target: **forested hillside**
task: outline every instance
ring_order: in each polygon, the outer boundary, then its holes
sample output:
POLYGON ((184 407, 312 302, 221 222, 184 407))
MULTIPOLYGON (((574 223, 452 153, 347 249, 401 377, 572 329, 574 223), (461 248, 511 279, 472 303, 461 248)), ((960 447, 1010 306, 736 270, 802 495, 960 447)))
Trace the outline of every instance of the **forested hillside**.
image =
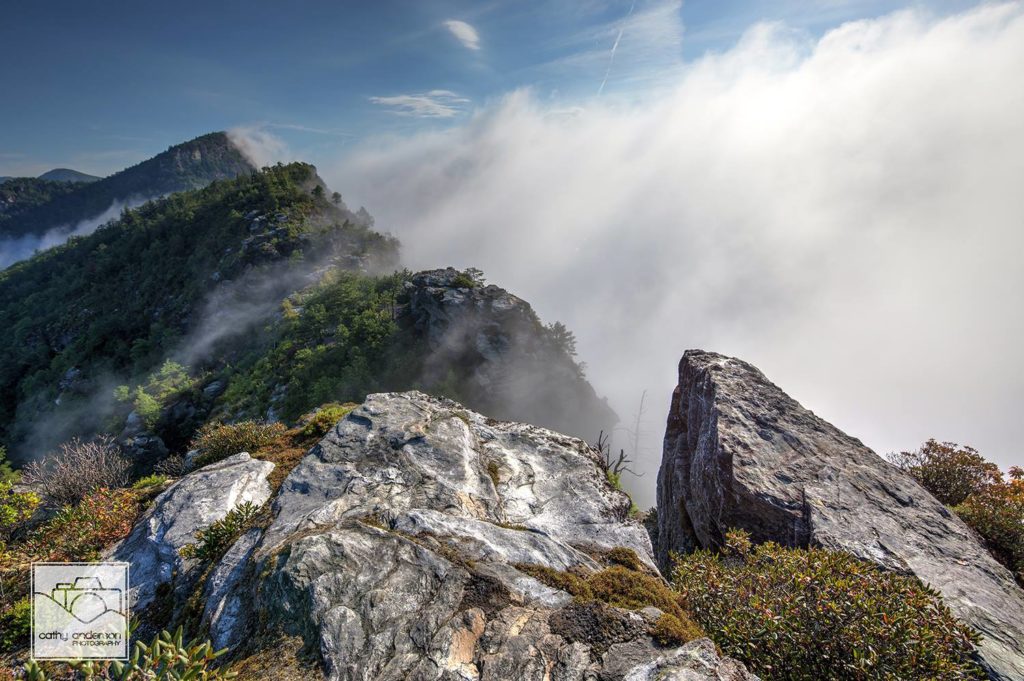
POLYGON ((222 337, 241 334, 270 310, 277 310, 283 296, 307 284, 315 269, 335 265, 366 270, 395 267, 398 243, 355 222, 355 215, 326 198, 313 167, 300 163, 270 168, 194 191, 179 193, 125 213, 121 219, 86 237, 79 237, 0 272, 0 345, 7 349, 0 360, 0 434, 16 454, 37 435, 60 433, 48 417, 61 414, 75 423, 60 423, 73 430, 96 425, 96 413, 87 414, 88 425, 73 417, 75 405, 91 404, 110 393, 106 383, 131 381, 163 362, 191 332, 205 335, 195 339, 189 360, 200 363, 212 356, 212 345, 201 358, 193 349, 222 337), (211 324, 231 313, 245 312, 249 318, 230 317, 233 328, 213 329, 211 324), (222 310, 208 307, 217 301, 230 303, 222 310))
POLYGON ((73 193, 84 186, 76 182, 59 181, 37 178, 19 177, 0 182, 0 230, 5 223, 17 221, 19 216, 32 209, 73 193))

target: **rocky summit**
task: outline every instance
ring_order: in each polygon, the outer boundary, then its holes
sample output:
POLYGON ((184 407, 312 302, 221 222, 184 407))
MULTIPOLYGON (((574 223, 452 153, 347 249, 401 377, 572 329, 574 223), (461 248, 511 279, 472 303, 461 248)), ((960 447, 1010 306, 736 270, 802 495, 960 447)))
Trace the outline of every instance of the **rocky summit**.
POLYGON ((408 303, 400 319, 426 341, 429 351, 424 360, 424 383, 438 386, 455 368, 466 402, 492 416, 535 424, 592 440, 618 420, 605 400, 598 396, 573 358, 574 342, 557 332, 558 325, 544 328, 530 304, 496 285, 485 285, 452 268, 417 272, 406 285, 408 303))
POLYGON ((629 549, 638 559, 637 569, 657 576, 649 536, 641 524, 629 518, 630 499, 608 482, 598 453, 584 442, 535 426, 492 420, 449 401, 411 392, 371 395, 312 448, 284 480, 271 503, 268 521, 244 533, 208 571, 203 586, 195 586, 196 564, 180 555, 180 538, 201 529, 239 503, 266 499, 270 465, 241 454, 190 473, 166 490, 115 555, 131 562, 132 573, 155 575, 145 585, 161 583, 162 606, 149 591, 133 594, 142 620, 156 611, 199 611, 215 645, 239 649, 277 637, 299 639, 315 664, 299 673, 269 665, 266 678, 326 678, 334 680, 419 679, 522 681, 705 679, 740 681, 755 679, 739 662, 719 656, 709 639, 697 639, 678 647, 657 646, 648 631, 662 613, 651 607, 638 612, 596 603, 579 604, 567 593, 540 582, 522 569, 524 564, 559 571, 601 568, 611 551, 629 549))
POLYGON ((745 528, 755 541, 775 541, 788 546, 815 546, 843 550, 888 569, 913 574, 939 592, 953 613, 983 634, 978 656, 992 679, 1024 679, 1024 596, 1009 572, 991 557, 975 533, 916 482, 861 443, 805 409, 748 363, 710 352, 688 351, 680 362, 678 386, 673 394, 658 481, 657 561, 667 568, 671 551, 686 552, 701 547, 720 547, 727 528, 745 528))

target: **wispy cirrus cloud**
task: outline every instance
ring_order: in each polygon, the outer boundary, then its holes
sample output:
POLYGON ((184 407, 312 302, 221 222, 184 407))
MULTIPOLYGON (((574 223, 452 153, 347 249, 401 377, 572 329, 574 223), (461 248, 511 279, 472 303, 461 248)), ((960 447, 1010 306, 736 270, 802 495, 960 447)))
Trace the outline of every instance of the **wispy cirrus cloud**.
POLYGON ((452 118, 463 112, 465 104, 470 103, 469 99, 449 90, 437 89, 422 93, 388 96, 377 96, 369 98, 372 103, 388 108, 390 112, 398 115, 428 118, 452 118))
POLYGON ((465 48, 476 51, 480 49, 480 40, 478 32, 472 25, 460 20, 448 20, 443 23, 451 34, 461 42, 465 48))

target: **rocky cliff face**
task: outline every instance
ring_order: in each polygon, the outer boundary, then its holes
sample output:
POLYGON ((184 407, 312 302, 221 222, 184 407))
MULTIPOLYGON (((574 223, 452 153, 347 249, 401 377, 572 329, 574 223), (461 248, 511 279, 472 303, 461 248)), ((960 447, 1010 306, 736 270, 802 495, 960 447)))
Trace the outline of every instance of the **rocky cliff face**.
POLYGON ((914 574, 940 592, 953 613, 983 634, 979 656, 994 679, 1024 679, 1024 596, 1006 569, 994 561, 971 530, 919 485, 862 444, 806 410, 746 362, 708 352, 688 351, 681 360, 678 386, 673 395, 658 482, 658 562, 667 568, 670 552, 719 546, 728 527, 745 528, 756 541, 772 540, 791 546, 815 545, 844 550, 889 569, 914 574))
MULTIPOLYGON (((302 678, 357 679, 603 680, 708 679, 753 680, 740 663, 719 657, 707 638, 674 649, 658 648, 647 632, 658 611, 634 612, 597 604, 579 605, 567 594, 543 584, 514 567, 522 562, 559 570, 598 569, 610 548, 628 547, 653 571, 653 555, 645 529, 627 518, 630 500, 608 484, 596 453, 585 442, 532 426, 490 420, 453 402, 415 393, 375 394, 338 424, 289 474, 274 497, 270 522, 246 532, 211 570, 203 586, 202 617, 216 645, 241 646, 273 636, 298 638, 316 663, 302 678)), ((172 551, 184 529, 198 530, 245 497, 262 498, 268 466, 242 455, 191 474, 167 491, 116 555, 132 562, 132 573, 166 575, 175 613, 181 611, 180 575, 196 575, 196 567, 172 551), (174 517, 160 510, 185 499, 212 500, 193 512, 183 506, 174 517), (232 467, 245 474, 228 495, 219 476, 232 467)), ((145 608, 153 598, 139 592, 135 606, 145 608)))
POLYGON ((424 364, 425 385, 454 382, 466 402, 494 417, 529 422, 591 440, 614 425, 618 418, 603 399, 599 398, 570 354, 551 331, 543 326, 529 304, 497 286, 476 284, 465 275, 452 268, 421 272, 414 275, 407 287, 409 302, 400 319, 425 338, 430 352, 424 364))

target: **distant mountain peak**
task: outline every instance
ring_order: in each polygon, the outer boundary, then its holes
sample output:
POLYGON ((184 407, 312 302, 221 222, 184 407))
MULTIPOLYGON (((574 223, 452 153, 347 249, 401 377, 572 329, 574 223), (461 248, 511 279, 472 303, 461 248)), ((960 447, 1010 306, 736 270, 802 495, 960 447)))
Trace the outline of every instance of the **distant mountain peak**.
POLYGON ((38 176, 38 179, 62 182, 95 182, 104 178, 88 174, 73 169, 65 168, 55 168, 38 176))

